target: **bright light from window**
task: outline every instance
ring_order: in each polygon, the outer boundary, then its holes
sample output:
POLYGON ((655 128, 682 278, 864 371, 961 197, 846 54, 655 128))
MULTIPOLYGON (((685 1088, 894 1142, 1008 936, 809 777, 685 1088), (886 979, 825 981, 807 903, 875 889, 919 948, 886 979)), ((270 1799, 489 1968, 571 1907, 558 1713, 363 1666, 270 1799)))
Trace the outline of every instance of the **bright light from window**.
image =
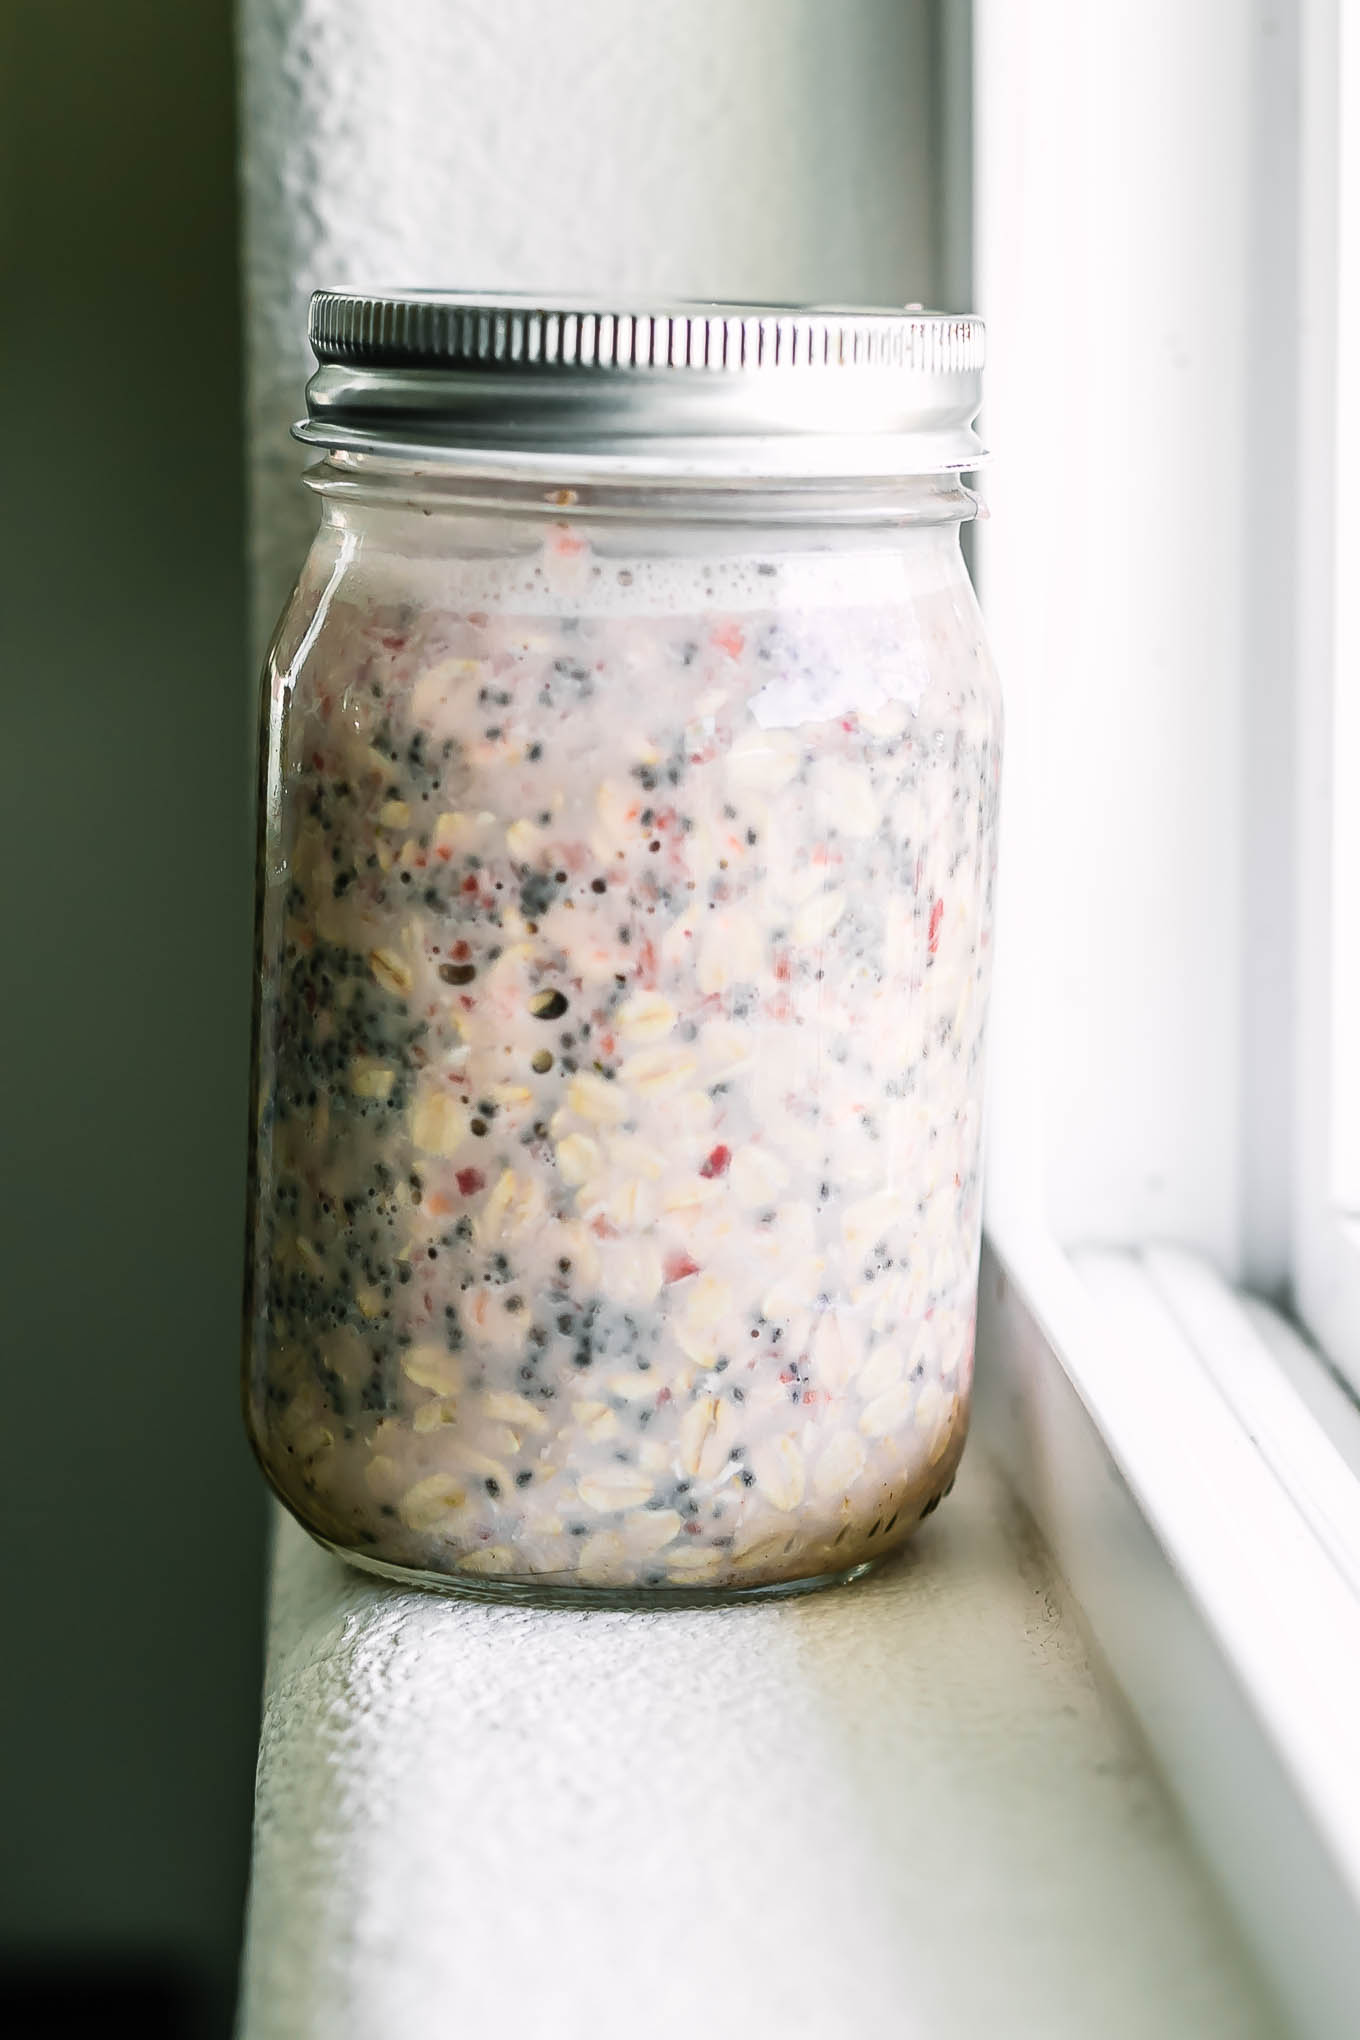
POLYGON ((1360 20, 1353 9, 1341 7, 1338 22, 1340 37, 1336 513, 1334 567, 1334 722, 1333 1121, 1332 1186, 1341 1209, 1360 1216, 1360 503, 1355 492, 1360 485, 1360 20))

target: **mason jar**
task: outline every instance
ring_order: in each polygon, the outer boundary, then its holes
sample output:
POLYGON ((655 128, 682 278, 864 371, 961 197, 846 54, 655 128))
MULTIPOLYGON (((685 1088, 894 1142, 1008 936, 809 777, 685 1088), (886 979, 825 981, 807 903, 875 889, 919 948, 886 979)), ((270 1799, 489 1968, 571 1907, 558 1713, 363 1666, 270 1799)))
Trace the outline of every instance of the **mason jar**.
POLYGON ((320 528, 268 658, 263 694, 255 1060, 244 1392, 252 1443, 272 1487, 306 1529, 353 1565, 477 1598, 656 1605, 788 1593, 854 1578, 899 1547, 951 1486, 967 1428, 979 1242, 979 1140, 1000 755, 999 695, 958 536, 971 511, 982 337, 977 321, 909 311, 677 305, 646 312, 460 296, 317 294, 311 310, 316 372, 298 436, 316 449, 320 528))

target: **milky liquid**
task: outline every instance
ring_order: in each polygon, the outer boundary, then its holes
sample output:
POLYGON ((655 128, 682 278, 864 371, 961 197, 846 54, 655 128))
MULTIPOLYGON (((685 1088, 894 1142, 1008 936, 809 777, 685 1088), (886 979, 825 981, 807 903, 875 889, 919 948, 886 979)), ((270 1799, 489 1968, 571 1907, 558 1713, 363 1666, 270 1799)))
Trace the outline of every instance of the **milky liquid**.
POLYGON ((317 553, 283 637, 271 698, 249 1402, 253 1439, 275 1486, 310 1529, 358 1555, 458 1578, 633 1589, 750 1587, 842 1570, 899 1543, 950 1482, 967 1423, 979 1226, 978 1144, 999 754, 997 690, 952 529, 733 557, 702 537, 669 561, 605 549, 584 522, 555 524, 512 557, 441 559, 427 522, 407 546, 346 541, 317 553))

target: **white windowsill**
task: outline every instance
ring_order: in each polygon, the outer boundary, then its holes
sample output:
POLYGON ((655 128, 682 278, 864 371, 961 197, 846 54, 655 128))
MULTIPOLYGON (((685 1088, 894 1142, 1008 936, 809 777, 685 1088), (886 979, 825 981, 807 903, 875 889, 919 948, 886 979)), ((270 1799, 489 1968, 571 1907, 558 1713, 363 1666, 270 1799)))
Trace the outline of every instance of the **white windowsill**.
POLYGON ((448 2033, 504 2033, 515 2040, 846 2039, 873 2032, 956 2040, 1157 2040, 1216 2032, 1262 2040, 1280 2029, 1122 1709, 1093 1674, 1083 1635, 1047 1558, 981 1449, 972 1448, 956 1491, 902 1563, 859 1589, 776 1606, 666 1615, 550 1614, 462 1605, 387 1588, 349 1573, 281 1519, 275 1561, 241 2040, 447 2040, 448 2033))

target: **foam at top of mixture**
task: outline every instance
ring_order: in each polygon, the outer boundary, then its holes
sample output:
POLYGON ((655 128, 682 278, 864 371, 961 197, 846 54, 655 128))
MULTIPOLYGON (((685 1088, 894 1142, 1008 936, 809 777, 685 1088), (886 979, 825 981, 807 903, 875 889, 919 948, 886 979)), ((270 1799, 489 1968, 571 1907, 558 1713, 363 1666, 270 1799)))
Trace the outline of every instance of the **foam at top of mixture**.
MULTIPOLYGON (((897 608, 966 582, 966 570, 951 527, 904 529, 899 542, 847 532, 834 544, 794 550, 786 536, 766 533, 763 548, 751 533, 741 553, 717 546, 715 530, 690 527, 668 531, 665 557, 594 545, 581 526, 558 524, 512 553, 505 548, 529 528, 469 520, 456 531, 463 546, 485 539, 486 553, 452 557, 437 551, 427 523, 418 546, 407 550, 358 522, 340 541, 353 550, 344 574, 345 599, 375 604, 412 603, 429 610, 486 611, 502 616, 632 618, 799 610, 897 608)), ((322 555, 312 570, 329 579, 329 564, 322 555)))

